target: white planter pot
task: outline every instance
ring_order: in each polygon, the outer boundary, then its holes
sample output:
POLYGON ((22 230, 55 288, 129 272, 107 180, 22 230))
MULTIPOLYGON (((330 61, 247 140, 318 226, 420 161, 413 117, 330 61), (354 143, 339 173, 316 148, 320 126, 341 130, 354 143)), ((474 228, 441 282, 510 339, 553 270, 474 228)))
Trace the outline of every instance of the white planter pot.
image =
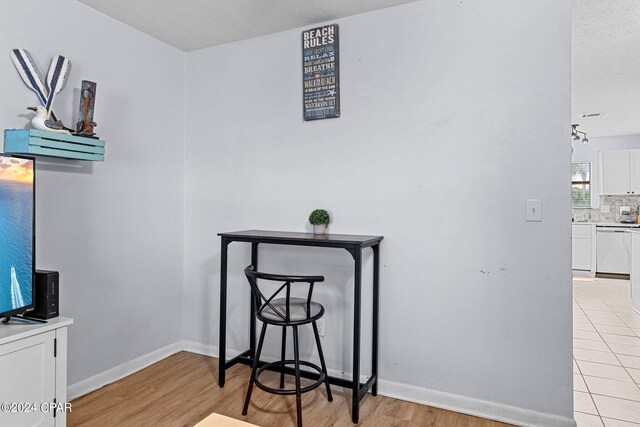
POLYGON ((313 233, 316 234, 326 234, 327 230, 327 226, 325 224, 315 225, 314 223, 313 228, 313 233))

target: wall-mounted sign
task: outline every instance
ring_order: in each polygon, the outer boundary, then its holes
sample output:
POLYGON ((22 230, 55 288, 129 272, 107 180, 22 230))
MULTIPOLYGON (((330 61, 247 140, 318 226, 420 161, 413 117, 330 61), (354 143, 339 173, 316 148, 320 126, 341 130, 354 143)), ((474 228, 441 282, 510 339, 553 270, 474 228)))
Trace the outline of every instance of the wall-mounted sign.
POLYGON ((311 120, 340 117, 339 80, 338 27, 337 23, 303 31, 302 36, 303 70, 303 111, 305 120, 311 120))

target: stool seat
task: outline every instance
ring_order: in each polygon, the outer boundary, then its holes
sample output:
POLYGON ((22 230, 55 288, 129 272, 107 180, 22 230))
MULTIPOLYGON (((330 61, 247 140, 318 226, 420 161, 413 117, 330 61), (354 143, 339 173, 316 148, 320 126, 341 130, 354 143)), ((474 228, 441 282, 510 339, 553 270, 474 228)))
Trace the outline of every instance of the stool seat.
POLYGON ((301 298, 291 297, 289 303, 289 320, 282 319, 287 310, 286 298, 279 298, 271 301, 269 305, 265 305, 262 309, 258 311, 257 316, 259 320, 272 324, 281 325, 304 324, 320 319, 324 313, 324 308, 321 304, 311 301, 307 307, 307 299, 301 298))

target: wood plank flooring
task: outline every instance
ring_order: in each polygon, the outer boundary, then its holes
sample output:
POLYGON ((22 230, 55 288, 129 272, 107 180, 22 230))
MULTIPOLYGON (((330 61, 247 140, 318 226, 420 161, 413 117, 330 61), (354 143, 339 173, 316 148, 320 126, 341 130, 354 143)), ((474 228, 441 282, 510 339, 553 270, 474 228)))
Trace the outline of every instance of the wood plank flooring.
MULTIPOLYGON (((72 412, 68 414, 68 427, 91 426, 140 426, 169 427, 192 426, 213 412, 265 427, 295 426, 295 397, 271 395, 255 387, 247 417, 241 415, 243 401, 250 370, 247 366, 237 365, 228 371, 225 388, 217 387, 217 359, 188 352, 180 352, 149 367, 89 394, 72 401, 72 412)), ((419 427, 443 426, 452 427, 498 427, 506 424, 381 396, 366 395, 361 404, 359 426, 368 427, 406 426, 419 427)), ((309 427, 339 426, 351 427, 349 390, 334 385, 332 389, 334 402, 327 402, 325 389, 321 387, 303 395, 303 424, 309 427)), ((277 375, 274 373, 271 385, 276 386, 277 375)))

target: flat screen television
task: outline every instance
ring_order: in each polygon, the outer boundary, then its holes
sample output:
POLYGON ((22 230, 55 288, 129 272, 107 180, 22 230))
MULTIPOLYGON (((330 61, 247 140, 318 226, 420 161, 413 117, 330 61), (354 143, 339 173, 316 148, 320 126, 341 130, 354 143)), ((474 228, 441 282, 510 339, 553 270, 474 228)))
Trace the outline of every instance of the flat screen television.
POLYGON ((0 319, 23 313, 32 308, 35 280, 35 160, 31 158, 0 153, 0 319))

